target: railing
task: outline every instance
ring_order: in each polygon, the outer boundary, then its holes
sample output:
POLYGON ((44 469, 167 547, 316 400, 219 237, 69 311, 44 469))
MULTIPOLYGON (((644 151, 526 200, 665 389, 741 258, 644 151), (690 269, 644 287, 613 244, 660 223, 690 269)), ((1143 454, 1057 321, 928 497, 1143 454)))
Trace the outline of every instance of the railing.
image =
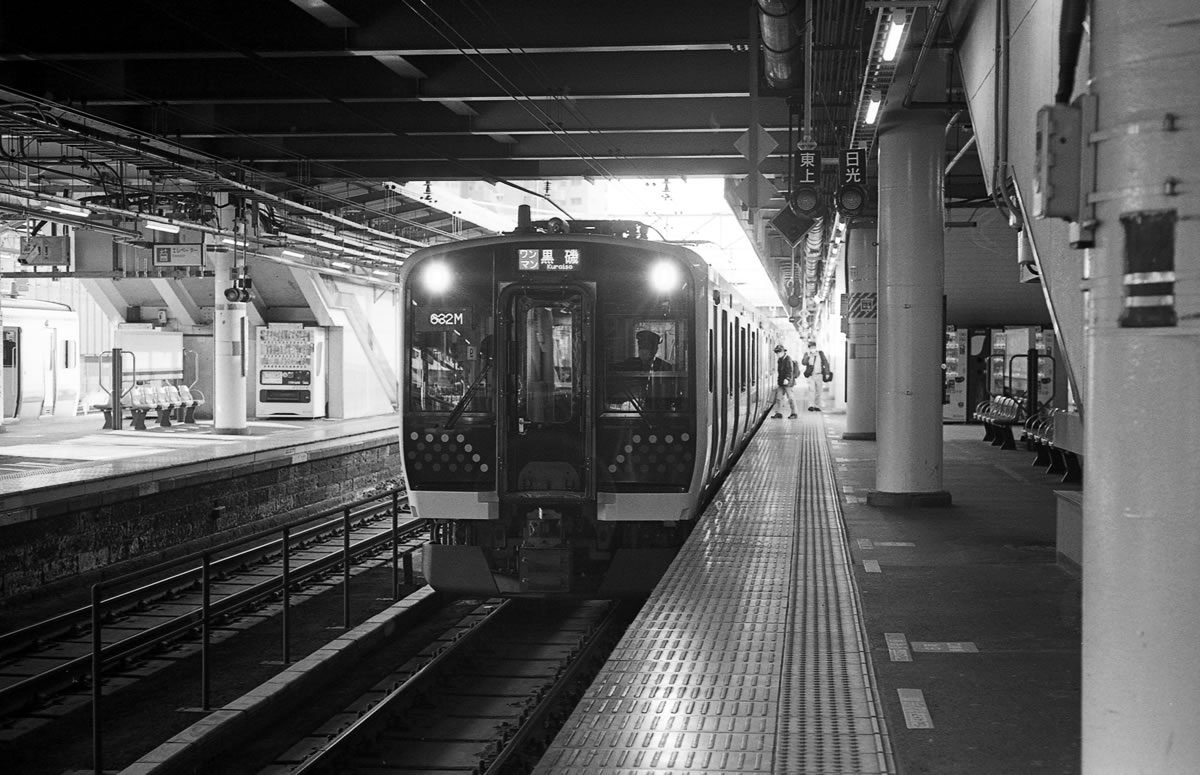
POLYGON ((392 547, 392 598, 398 599, 402 566, 406 585, 414 583, 411 550, 405 550, 401 564, 399 518, 401 490, 394 489, 389 492, 294 520, 207 548, 180 558, 94 584, 90 608, 92 633, 91 667, 92 701, 93 771, 98 775, 103 772, 102 705, 101 680, 104 666, 160 642, 164 633, 157 627, 103 647, 102 627, 107 606, 128 598, 128 592, 105 599, 105 591, 118 587, 138 586, 164 575, 176 580, 199 572, 202 599, 199 609, 176 619, 169 625, 174 630, 200 627, 201 709, 210 710, 210 623, 214 618, 246 605, 250 602, 280 592, 282 599, 282 663, 290 663, 290 589, 295 580, 341 565, 342 571, 343 601, 343 629, 351 627, 351 550, 350 535, 354 520, 378 513, 390 501, 391 526, 388 532, 375 539, 359 544, 358 549, 390 540, 392 547), (221 568, 245 564, 247 554, 270 555, 277 551, 281 555, 282 571, 279 576, 213 603, 211 593, 214 572, 221 568), (343 537, 341 552, 308 563, 303 569, 293 569, 288 555, 294 542, 299 542, 294 528, 324 519, 324 525, 304 529, 306 534, 340 527, 343 537))

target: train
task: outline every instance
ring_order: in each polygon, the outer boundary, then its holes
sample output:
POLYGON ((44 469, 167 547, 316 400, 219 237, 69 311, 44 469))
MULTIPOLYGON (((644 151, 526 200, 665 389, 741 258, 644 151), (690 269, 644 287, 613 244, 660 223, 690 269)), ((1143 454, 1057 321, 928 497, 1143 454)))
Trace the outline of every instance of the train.
POLYGON ((0 320, 3 346, 2 389, 3 419, 36 419, 50 417, 76 416, 78 410, 82 377, 79 349, 80 335, 78 313, 67 304, 23 298, 3 297, 0 301, 0 320))
POLYGON ((617 598, 643 595, 652 590, 739 454, 773 405, 776 381, 773 348, 783 334, 690 247, 648 238, 649 229, 634 221, 532 221, 523 207, 514 232, 420 248, 402 266, 400 450, 410 506, 431 525, 431 542, 422 553, 426 582, 438 591, 461 596, 617 598))

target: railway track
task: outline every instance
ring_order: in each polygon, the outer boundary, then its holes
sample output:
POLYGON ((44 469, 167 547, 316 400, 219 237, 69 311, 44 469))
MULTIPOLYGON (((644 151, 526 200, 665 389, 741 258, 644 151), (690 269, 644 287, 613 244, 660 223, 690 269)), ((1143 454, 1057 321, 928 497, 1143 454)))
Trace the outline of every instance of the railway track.
POLYGON ((263 771, 262 775, 369 772, 465 772, 490 774, 525 772, 531 767, 635 613, 629 603, 594 601, 563 603, 493 599, 484 602, 345 710, 305 737, 263 771))
POLYGON ((417 519, 396 520, 397 549, 392 555, 382 553, 392 544, 393 502, 399 512, 407 510, 405 498, 388 496, 375 502, 360 502, 337 517, 316 519, 310 526, 287 533, 288 553, 282 552, 283 538, 256 542, 243 549, 225 552, 204 563, 171 572, 103 598, 98 614, 91 606, 77 608, 0 636, 0 724, 10 745, 18 744, 23 730, 33 732, 59 721, 87 704, 86 689, 94 676, 97 643, 106 695, 134 681, 128 676, 146 673, 135 666, 155 663, 162 654, 197 651, 196 641, 211 626, 220 626, 214 641, 227 639, 278 611, 285 597, 300 601, 328 589, 330 576, 345 565, 342 553, 348 549, 350 564, 343 569, 349 577, 404 555, 411 582, 411 553, 428 539, 424 523, 417 519), (204 598, 208 598, 208 615, 204 617, 204 598), (285 565, 288 582, 284 593, 285 565), (91 624, 99 619, 99 631, 91 624))

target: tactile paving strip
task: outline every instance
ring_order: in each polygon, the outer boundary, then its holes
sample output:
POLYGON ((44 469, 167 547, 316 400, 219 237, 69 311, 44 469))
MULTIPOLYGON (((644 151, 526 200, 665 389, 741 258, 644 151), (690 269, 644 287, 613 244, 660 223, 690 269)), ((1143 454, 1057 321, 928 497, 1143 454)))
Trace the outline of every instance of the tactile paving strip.
POLYGON ((851 773, 861 775, 892 772, 890 750, 875 687, 846 545, 830 456, 819 418, 805 418, 802 422, 764 426, 667 573, 534 772, 550 775, 671 775, 686 773, 851 773))

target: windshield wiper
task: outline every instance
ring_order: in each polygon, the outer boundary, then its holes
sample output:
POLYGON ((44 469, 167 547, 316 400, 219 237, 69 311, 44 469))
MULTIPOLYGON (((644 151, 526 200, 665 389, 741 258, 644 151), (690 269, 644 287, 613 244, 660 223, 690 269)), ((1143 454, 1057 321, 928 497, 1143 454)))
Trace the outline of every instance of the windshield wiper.
POLYGON ((463 396, 454 407, 448 417, 444 428, 448 430, 452 429, 465 411, 466 408, 473 398, 476 391, 492 368, 493 360, 488 360, 478 376, 465 392, 463 396))
POLYGON ((654 432, 657 430, 639 399, 634 394, 628 386, 624 386, 622 390, 633 406, 642 421, 646 426, 649 431, 654 432))

